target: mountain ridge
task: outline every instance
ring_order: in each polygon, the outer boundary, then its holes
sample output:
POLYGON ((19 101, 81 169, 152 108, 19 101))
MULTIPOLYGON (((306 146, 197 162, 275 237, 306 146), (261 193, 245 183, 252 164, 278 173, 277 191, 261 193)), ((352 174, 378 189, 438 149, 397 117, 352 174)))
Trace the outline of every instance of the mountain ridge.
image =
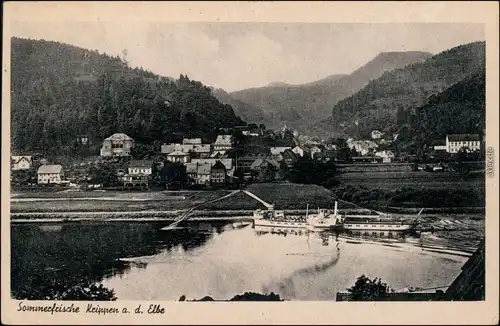
MULTIPOLYGON (((354 94, 340 101, 333 107, 332 116, 330 120, 331 126, 335 131, 350 136, 367 137, 372 129, 384 129, 388 132, 394 131, 396 123, 395 119, 398 110, 420 107, 431 95, 439 93, 448 87, 468 77, 485 69, 485 42, 474 42, 455 47, 441 52, 422 62, 417 62, 395 70, 387 72, 378 78, 371 81, 364 87, 354 94)), ((325 126, 324 120, 321 125, 325 126)))
POLYGON ((340 100, 351 95, 364 86, 371 80, 377 78, 387 71, 402 67, 414 62, 422 61, 432 56, 429 52, 409 51, 407 52, 386 52, 378 55, 364 65, 355 70, 350 74, 331 75, 316 81, 300 85, 273 87, 266 86, 242 90, 228 93, 231 97, 255 107, 259 107, 268 114, 268 119, 276 119, 265 121, 266 125, 276 128, 280 127, 285 123, 301 131, 306 131, 310 125, 331 115, 331 108, 340 100))

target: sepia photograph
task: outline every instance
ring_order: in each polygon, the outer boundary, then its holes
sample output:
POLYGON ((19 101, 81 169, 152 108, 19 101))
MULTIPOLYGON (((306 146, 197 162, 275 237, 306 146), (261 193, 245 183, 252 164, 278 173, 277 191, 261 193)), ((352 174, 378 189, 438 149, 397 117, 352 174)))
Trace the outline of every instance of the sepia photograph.
MULTIPOLYGON (((64 302, 93 301, 79 309, 112 314, 114 308, 100 308, 105 302, 138 301, 232 302, 236 301, 267 302, 484 302, 486 297, 486 191, 495 153, 486 136, 487 38, 485 24, 465 22, 346 22, 146 21, 88 21, 11 20, 9 27, 9 74, 10 106, 1 110, 9 110, 10 148, 1 151, 10 158, 9 178, 2 172, 2 183, 8 183, 9 219, 9 263, 9 295, 20 312, 39 312, 33 302, 52 301, 64 311, 74 309, 64 302)), ((157 304, 152 313, 164 313, 157 304)))

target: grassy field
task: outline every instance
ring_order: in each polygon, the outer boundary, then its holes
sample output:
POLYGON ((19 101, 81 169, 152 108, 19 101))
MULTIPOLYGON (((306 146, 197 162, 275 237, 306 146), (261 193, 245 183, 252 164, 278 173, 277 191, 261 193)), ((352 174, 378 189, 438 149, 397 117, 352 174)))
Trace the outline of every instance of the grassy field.
POLYGON ((445 172, 438 173, 426 172, 416 172, 411 171, 407 172, 392 172, 386 173, 382 172, 364 173, 358 172, 342 174, 339 177, 339 181, 346 185, 359 186, 361 185, 372 188, 380 188, 393 189, 399 187, 403 187, 450 188, 459 188, 471 186, 475 188, 485 188, 485 182, 484 175, 470 176, 467 177, 445 172))
MULTIPOLYGON (((116 192, 70 192, 48 193, 21 193, 12 195, 11 206, 11 212, 57 212, 128 211, 153 210, 179 210, 187 208, 214 200, 230 193, 230 191, 219 190, 216 191, 164 192, 132 192, 128 193, 116 192)), ((333 207, 336 198, 332 191, 316 185, 307 185, 287 183, 264 183, 251 185, 246 189, 268 203, 274 204, 277 209, 305 209, 308 203, 311 208, 322 207, 333 207)), ((265 207, 263 204, 243 193, 239 193, 231 197, 211 204, 204 205, 199 209, 216 210, 251 210, 265 207)), ((345 204, 343 208, 353 208, 345 204)))

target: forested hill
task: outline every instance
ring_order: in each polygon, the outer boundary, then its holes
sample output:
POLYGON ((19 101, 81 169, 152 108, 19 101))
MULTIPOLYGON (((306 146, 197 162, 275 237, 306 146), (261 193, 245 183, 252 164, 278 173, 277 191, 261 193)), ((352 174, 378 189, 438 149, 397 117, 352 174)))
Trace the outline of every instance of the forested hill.
POLYGON ((469 133, 482 135, 485 128, 485 105, 486 101, 485 96, 485 73, 481 72, 473 75, 453 85, 442 92, 429 98, 425 104, 415 110, 415 112, 407 111, 399 111, 397 118, 400 127, 398 140, 401 145, 411 145, 422 146, 432 141, 444 141, 447 134, 462 134, 469 133))
POLYGON ((12 94, 11 117, 12 150, 17 152, 38 151, 48 151, 53 154, 67 153, 74 146, 78 135, 83 134, 89 135, 93 143, 97 146, 101 140, 116 132, 124 132, 143 144, 156 145, 165 141, 171 141, 183 136, 193 137, 198 135, 208 141, 215 139, 218 128, 244 124, 242 120, 235 115, 231 106, 220 103, 212 94, 209 88, 198 82, 181 75, 178 80, 158 76, 142 69, 132 69, 122 59, 69 45, 49 41, 12 38, 11 42, 12 48, 11 59, 12 79, 11 90, 12 94))
POLYGON ((416 108, 424 104, 427 98, 442 91, 448 87, 476 73, 484 73, 485 67, 485 42, 476 42, 459 46, 440 53, 422 62, 412 64, 403 68, 388 72, 371 82, 357 93, 342 100, 334 106, 331 122, 336 131, 353 136, 369 137, 369 133, 374 129, 381 129, 387 132, 395 132, 398 128, 396 119, 398 111, 416 108))

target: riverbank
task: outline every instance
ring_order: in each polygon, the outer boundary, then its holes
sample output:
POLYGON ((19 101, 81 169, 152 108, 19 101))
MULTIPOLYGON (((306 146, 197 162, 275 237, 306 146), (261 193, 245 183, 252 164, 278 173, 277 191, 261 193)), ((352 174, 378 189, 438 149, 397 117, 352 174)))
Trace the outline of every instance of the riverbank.
MULTIPOLYGON (((174 215, 198 205, 201 211, 231 211, 233 215, 242 210, 247 214, 256 209, 265 208, 265 204, 241 192, 219 201, 214 200, 229 195, 232 191, 224 190, 214 190, 212 191, 154 191, 136 192, 104 191, 64 191, 48 193, 11 193, 10 210, 13 216, 29 213, 36 215, 42 213, 57 213, 65 216, 71 213, 124 214, 145 214, 149 216, 157 214, 162 217, 174 215)), ((310 209, 323 208, 333 208, 335 201, 339 201, 339 207, 340 211, 355 212, 369 208, 384 212, 405 215, 416 214, 423 206, 425 214, 484 214, 484 206, 477 207, 470 205, 461 205, 464 207, 454 207, 458 205, 441 206, 409 205, 406 198, 401 205, 390 205, 398 202, 390 199, 394 198, 399 199, 409 191, 396 191, 387 194, 382 192, 369 189, 343 188, 334 188, 333 191, 320 186, 288 183, 265 183, 251 185, 246 189, 269 204, 273 204, 276 209, 282 210, 305 211, 308 204, 310 209), (361 208, 351 202, 360 202, 361 208)))

